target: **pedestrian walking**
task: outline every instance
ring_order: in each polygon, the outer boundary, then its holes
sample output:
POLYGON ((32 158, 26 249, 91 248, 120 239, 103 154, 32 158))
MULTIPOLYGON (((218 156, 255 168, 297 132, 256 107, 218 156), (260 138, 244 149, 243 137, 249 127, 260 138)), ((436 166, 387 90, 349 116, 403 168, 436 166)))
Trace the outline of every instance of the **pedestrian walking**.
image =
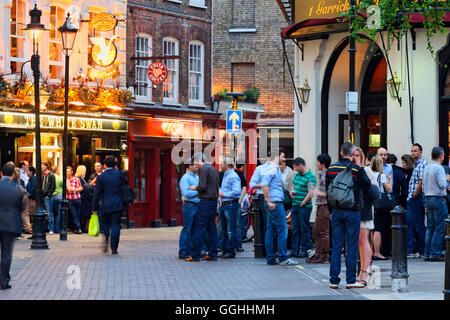
POLYGON ((397 161, 397 157, 393 154, 388 154, 387 163, 391 165, 393 170, 393 182, 392 189, 395 201, 396 201, 396 205, 400 205, 404 208, 406 208, 406 201, 408 194, 408 184, 406 175, 403 171, 402 168, 396 165, 397 161))
POLYGON ((425 243, 424 257, 425 261, 445 261, 442 255, 442 249, 443 239, 445 235, 445 220, 448 214, 446 199, 447 191, 447 184, 450 179, 450 175, 446 175, 444 169, 441 165, 445 157, 445 152, 441 147, 437 146, 432 149, 431 156, 432 162, 424 168, 423 181, 424 205, 426 209, 427 219, 427 225, 425 243))
POLYGON ((55 190, 56 185, 55 178, 53 174, 50 170, 50 166, 47 161, 42 163, 41 167, 42 171, 42 194, 43 200, 48 216, 48 233, 52 235, 55 231, 53 212, 53 194, 55 190))
POLYGON ((14 164, 8 163, 2 167, 2 177, 0 181, 0 246, 1 250, 0 275, 0 290, 6 290, 12 287, 9 283, 11 278, 10 271, 12 260, 13 247, 15 239, 21 234, 21 215, 23 208, 23 192, 18 184, 11 182, 15 175, 14 164))
POLYGON ((299 157, 293 160, 295 175, 291 189, 292 204, 291 219, 292 240, 291 245, 292 256, 300 258, 308 257, 308 250, 312 249, 311 232, 309 225, 310 217, 312 209, 312 202, 311 200, 314 194, 314 190, 316 185, 316 177, 306 166, 305 160, 299 157))
POLYGON ((81 197, 80 193, 83 189, 79 179, 73 176, 73 170, 71 166, 67 166, 67 172, 66 174, 67 178, 66 182, 67 186, 66 191, 67 189, 67 194, 66 198, 68 199, 70 211, 75 228, 73 232, 77 234, 81 234, 82 232, 79 220, 80 219, 81 201, 81 197))
POLYGON ((239 216, 239 223, 241 213, 239 201, 241 194, 241 181, 238 175, 233 168, 233 159, 229 158, 225 158, 223 163, 221 164, 221 168, 224 174, 221 186, 219 190, 219 196, 221 199, 221 203, 222 209, 219 216, 221 230, 223 237, 221 258, 234 258, 236 248, 240 245, 240 241, 238 239, 237 226, 238 224, 236 220, 239 216))
POLYGON ((60 233, 61 227, 61 215, 60 213, 62 200, 63 178, 59 173, 59 171, 58 167, 52 165, 51 170, 55 177, 55 189, 53 193, 53 209, 55 220, 55 231, 56 233, 60 233))
POLYGON ((200 199, 198 197, 198 192, 196 191, 190 190, 190 187, 198 185, 199 179, 196 173, 197 170, 192 162, 186 166, 186 173, 182 177, 179 184, 183 202, 182 210, 183 218, 183 227, 180 234, 179 243, 179 259, 186 259, 191 256, 193 248, 193 227, 196 215, 197 215, 200 199))
POLYGON ((80 193, 81 198, 80 219, 80 224, 82 233, 88 233, 89 222, 92 212, 92 204, 94 196, 94 188, 89 184, 85 181, 86 169, 85 165, 79 165, 76 170, 75 177, 79 179, 81 186, 84 189, 80 193))
POLYGON ((93 214, 97 214, 101 208, 101 216, 102 228, 105 236, 104 249, 105 254, 107 251, 109 240, 110 242, 111 252, 113 255, 118 253, 118 247, 120 239, 120 221, 124 207, 123 200, 123 186, 127 184, 121 171, 114 169, 115 161, 114 156, 107 156, 105 162, 107 169, 102 174, 97 177, 93 206, 93 214), (102 198, 102 208, 99 207, 99 202, 102 198))
POLYGON ((236 211, 236 236, 237 234, 236 251, 239 252, 243 252, 242 244, 243 240, 246 236, 247 229, 245 225, 244 221, 242 217, 242 203, 247 192, 247 180, 244 175, 245 169, 245 164, 236 164, 236 169, 234 169, 235 173, 239 176, 240 182, 241 191, 238 203, 239 203, 239 210, 236 211))
POLYGON ((315 190, 317 210, 316 211, 316 218, 312 232, 313 240, 314 238, 315 255, 306 262, 309 264, 324 264, 329 263, 329 240, 330 218, 330 214, 327 203, 326 185, 325 182, 326 172, 331 163, 331 157, 327 154, 323 153, 318 156, 316 164, 320 177, 318 186, 315 190))
POLYGON ((332 218, 332 244, 330 270, 330 288, 335 289, 339 288, 340 279, 339 276, 341 269, 341 256, 345 238, 347 238, 347 252, 345 261, 346 267, 346 276, 347 288, 360 288, 365 286, 356 281, 356 268, 358 244, 361 217, 360 213, 361 205, 361 190, 370 188, 370 181, 363 169, 357 165, 352 163, 355 146, 350 142, 344 142, 341 148, 340 154, 343 159, 329 166, 326 175, 326 184, 328 200, 333 209, 331 214, 332 218), (346 190, 346 196, 341 202, 337 201, 339 197, 340 193, 336 192, 335 183, 342 182, 340 187, 346 190))
POLYGON ((411 148, 411 156, 414 161, 414 167, 409 184, 407 203, 407 211, 406 222, 408 227, 407 232, 407 250, 408 258, 424 258, 426 228, 424 223, 425 217, 425 211, 423 203, 422 181, 423 177, 423 173, 427 163, 422 156, 422 146, 416 142, 411 148))
POLYGON ((193 159, 194 164, 198 171, 199 178, 199 182, 197 186, 192 186, 189 188, 193 191, 198 191, 198 196, 200 200, 199 206, 194 225, 194 244, 191 256, 185 261, 196 262, 200 260, 200 256, 205 234, 206 232, 208 236, 208 251, 207 256, 203 257, 202 260, 208 260, 212 261, 217 260, 217 228, 215 220, 217 212, 218 199, 219 195, 219 174, 216 168, 209 163, 207 163, 203 153, 195 153, 193 159))
POLYGON ((287 255, 287 229, 286 214, 283 203, 284 197, 282 178, 282 174, 279 165, 281 161, 285 160, 285 155, 284 151, 280 149, 278 152, 271 154, 269 163, 266 166, 262 175, 261 187, 263 192, 265 201, 264 206, 267 216, 267 225, 265 237, 266 258, 267 264, 272 265, 277 264, 275 257, 274 242, 275 236, 278 252, 278 265, 286 266, 297 265, 297 262, 290 259, 287 255))
POLYGON ((35 211, 36 207, 35 187, 36 183, 35 174, 36 170, 32 165, 28 169, 28 173, 29 177, 28 182, 26 186, 27 197, 28 199, 27 203, 27 207, 22 211, 22 221, 24 230, 26 234, 32 234, 32 226, 30 221, 32 213, 35 211))

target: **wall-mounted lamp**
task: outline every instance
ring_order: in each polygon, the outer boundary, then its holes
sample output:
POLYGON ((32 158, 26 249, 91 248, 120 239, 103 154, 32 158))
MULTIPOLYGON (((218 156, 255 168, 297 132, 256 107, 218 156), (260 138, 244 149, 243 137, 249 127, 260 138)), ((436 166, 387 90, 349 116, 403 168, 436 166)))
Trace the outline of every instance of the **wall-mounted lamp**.
POLYGON ((299 86, 298 90, 300 93, 302 102, 305 103, 307 103, 308 102, 311 89, 308 84, 307 79, 305 79, 304 83, 300 88, 299 86))
POLYGON ((401 81, 398 79, 397 72, 395 72, 393 78, 389 79, 386 83, 388 87, 388 89, 392 98, 398 98, 398 88, 400 88, 401 81))

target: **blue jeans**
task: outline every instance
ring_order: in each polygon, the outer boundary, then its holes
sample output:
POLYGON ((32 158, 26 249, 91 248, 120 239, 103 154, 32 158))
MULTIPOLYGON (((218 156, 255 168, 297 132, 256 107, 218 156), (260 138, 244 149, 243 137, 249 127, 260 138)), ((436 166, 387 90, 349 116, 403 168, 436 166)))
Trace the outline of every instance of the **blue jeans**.
POLYGON ((309 226, 309 222, 312 208, 302 207, 298 206, 294 206, 291 211, 292 233, 291 250, 294 255, 298 255, 301 247, 301 253, 299 254, 303 255, 307 254, 307 251, 312 248, 311 231, 309 226))
POLYGON ((68 200, 69 202, 69 206, 73 221, 77 229, 77 231, 81 229, 79 220, 81 207, 81 199, 75 199, 73 200, 68 200))
POLYGON ((194 245, 193 250, 191 256, 195 259, 199 259, 200 257, 202 246, 204 242, 205 233, 209 234, 208 235, 208 252, 209 256, 213 257, 217 257, 217 228, 215 223, 215 219, 217 210, 217 200, 200 200, 199 206, 194 225, 194 245))
POLYGON ((352 284, 356 282, 356 269, 358 249, 358 242, 360 230, 360 212, 358 211, 341 209, 333 209, 332 214, 332 220, 331 224, 332 228, 332 244, 330 270, 330 284, 339 284, 341 279, 339 277, 341 270, 341 259, 342 249, 344 245, 345 238, 347 238, 347 252, 345 261, 346 267, 346 280, 347 284, 352 284))
POLYGON ((57 194, 53 196, 53 204, 55 220, 55 229, 56 233, 59 233, 61 229, 61 214, 60 214, 62 198, 62 194, 57 194))
POLYGON ((122 214, 122 211, 110 213, 102 213, 102 219, 103 229, 105 236, 107 242, 111 236, 110 244, 111 250, 117 250, 119 242, 120 236, 120 222, 122 214))
POLYGON ((222 228, 221 224, 220 217, 223 213, 223 208, 221 205, 218 209, 219 220, 217 228, 218 233, 217 231, 218 244, 217 246, 218 250, 222 250, 223 237, 222 228))
POLYGON ((275 203, 276 207, 273 211, 269 210, 266 202, 264 202, 264 206, 267 217, 265 240, 266 255, 267 263, 270 264, 274 264, 275 262, 274 241, 275 235, 277 240, 278 256, 279 263, 288 259, 287 254, 287 228, 286 215, 283 203, 275 203))
POLYGON ((191 203, 189 202, 185 202, 182 207, 183 219, 183 228, 181 231, 179 241, 179 254, 186 256, 190 256, 192 251, 193 243, 193 226, 198 209, 198 204, 191 203))
POLYGON ((55 231, 54 223, 53 210, 53 198, 51 197, 44 197, 43 200, 46 210, 48 214, 48 231, 56 232, 55 231))
POLYGON ((219 219, 221 228, 221 232, 223 236, 222 244, 222 249, 224 254, 228 254, 235 255, 235 249, 238 242, 237 235, 236 220, 236 212, 239 211, 240 213, 240 207, 239 203, 234 203, 230 204, 224 205, 220 215, 219 214, 219 219))
POLYGON ((407 201, 407 209, 406 222, 408 227, 407 232, 407 254, 415 253, 415 245, 414 240, 416 239, 419 254, 423 255, 425 248, 425 242, 426 228, 424 223, 425 215, 422 195, 417 198, 414 198, 407 201))
POLYGON ((442 252, 442 245, 445 234, 445 220, 448 214, 447 206, 445 198, 441 197, 425 197, 424 204, 427 209, 427 226, 425 244, 425 249, 424 254, 426 257, 433 258, 440 257, 442 252))
POLYGON ((236 235, 235 249, 242 247, 242 237, 243 229, 241 215, 242 214, 241 210, 241 206, 238 202, 236 205, 235 215, 236 235))

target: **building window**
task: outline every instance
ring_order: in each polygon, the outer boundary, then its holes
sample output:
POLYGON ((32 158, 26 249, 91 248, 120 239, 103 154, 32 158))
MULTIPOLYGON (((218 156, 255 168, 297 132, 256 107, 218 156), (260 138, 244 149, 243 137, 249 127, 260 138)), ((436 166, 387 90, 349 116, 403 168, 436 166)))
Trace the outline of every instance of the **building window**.
POLYGON ((201 7, 205 7, 205 0, 189 0, 189 5, 192 6, 201 7))
POLYGON ((19 72, 22 66, 25 61, 24 56, 24 51, 25 33, 22 29, 26 27, 26 6, 25 1, 21 0, 12 0, 11 14, 10 25, 10 63, 11 73, 15 73, 19 72))
POLYGON ((199 42, 191 42, 189 46, 189 103, 200 104, 204 104, 203 97, 203 90, 204 86, 203 82, 204 74, 204 45, 199 42))
POLYGON ((134 179, 135 177, 134 190, 137 201, 146 201, 146 159, 145 157, 146 153, 142 151, 136 151, 134 161, 134 179))
POLYGON ((62 41, 58 29, 61 25, 62 26, 65 20, 65 14, 64 10, 59 7, 55 6, 50 6, 50 20, 49 43, 49 73, 51 79, 60 79, 62 75, 63 66, 62 55, 62 41))
MULTIPOLYGON (((164 60, 164 64, 166 65, 168 72, 168 76, 164 82, 163 97, 163 102, 176 103, 178 102, 178 72, 179 63, 178 59, 173 59, 169 60, 164 60)), ((163 38, 163 56, 177 56, 179 53, 179 45, 178 40, 171 38, 163 38)))
MULTIPOLYGON (((151 101, 152 89, 151 83, 149 79, 148 80, 147 70, 151 62, 150 60, 136 60, 136 85, 135 89, 136 101, 147 102, 151 101)), ((151 56, 152 46, 152 38, 147 35, 142 35, 136 38, 136 48, 135 57, 147 57, 151 56)))

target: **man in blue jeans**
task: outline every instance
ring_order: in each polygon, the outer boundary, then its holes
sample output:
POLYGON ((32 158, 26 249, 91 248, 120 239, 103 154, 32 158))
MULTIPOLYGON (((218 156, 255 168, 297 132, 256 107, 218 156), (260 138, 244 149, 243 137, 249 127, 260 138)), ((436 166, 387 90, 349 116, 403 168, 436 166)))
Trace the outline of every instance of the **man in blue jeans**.
POLYGON ((326 173, 326 188, 328 193, 329 186, 339 173, 345 170, 350 166, 352 170, 353 184, 352 191, 354 194, 354 203, 352 207, 348 208, 342 208, 338 206, 333 207, 332 212, 332 246, 330 268, 330 288, 335 289, 339 288, 341 267, 341 256, 346 236, 347 238, 347 253, 345 261, 346 267, 346 288, 361 288, 365 285, 356 281, 356 269, 360 223, 361 218, 360 214, 361 194, 362 189, 366 189, 370 188, 371 183, 363 168, 357 165, 352 163, 355 146, 350 142, 344 142, 340 152, 342 159, 330 166, 326 173))
POLYGON ((41 166, 42 174, 42 194, 43 200, 46 210, 48 214, 48 228, 49 234, 53 234, 55 231, 54 223, 53 208, 53 194, 55 190, 56 186, 55 178, 54 174, 50 170, 48 162, 43 162, 41 166))
POLYGON ((445 220, 448 214, 446 200, 447 190, 446 192, 447 182, 450 176, 446 176, 445 170, 441 165, 445 157, 445 151, 440 147, 437 146, 432 149, 432 160, 431 164, 425 167, 423 175, 423 191, 425 196, 424 200, 424 204, 427 211, 427 226, 425 244, 425 261, 444 261, 444 257, 442 255, 442 249, 443 239, 445 235, 445 220))
POLYGON ((197 213, 200 200, 198 197, 198 192, 188 189, 192 186, 198 185, 199 178, 196 174, 196 169, 192 163, 187 165, 186 172, 180 180, 180 190, 182 195, 183 205, 182 209, 183 217, 183 228, 180 234, 179 245, 179 259, 186 259, 190 257, 193 245, 193 232, 192 227, 197 213))
POLYGON ((193 249, 190 257, 184 261, 192 262, 196 262, 200 261, 200 257, 204 237, 206 231, 208 234, 208 255, 202 258, 202 260, 211 261, 217 260, 217 229, 215 221, 217 210, 217 205, 219 189, 219 175, 217 169, 209 163, 206 163, 205 156, 201 153, 196 153, 193 158, 194 166, 197 168, 199 176, 199 182, 197 186, 191 186, 189 190, 198 191, 198 196, 200 200, 198 211, 194 224, 194 236, 193 249))
POLYGON ((411 156, 415 162, 413 172, 409 184, 407 203, 407 211, 406 222, 408 227, 406 236, 407 238, 407 250, 408 258, 423 258, 425 249, 425 239, 426 229, 424 221, 425 219, 425 211, 423 203, 422 182, 424 169, 428 164, 422 156, 422 147, 419 143, 412 144, 411 152, 411 156))
POLYGON ((280 150, 276 153, 272 153, 270 157, 270 161, 264 169, 262 176, 261 186, 264 196, 265 201, 264 206, 267 216, 267 224, 265 238, 265 243, 267 264, 272 265, 277 264, 277 260, 275 259, 274 238, 276 237, 277 241, 278 257, 278 265, 286 266, 297 265, 298 263, 288 258, 287 253, 287 229, 286 214, 283 203, 284 197, 282 182, 282 174, 279 166, 280 160, 285 161, 285 154, 283 150, 280 150))

